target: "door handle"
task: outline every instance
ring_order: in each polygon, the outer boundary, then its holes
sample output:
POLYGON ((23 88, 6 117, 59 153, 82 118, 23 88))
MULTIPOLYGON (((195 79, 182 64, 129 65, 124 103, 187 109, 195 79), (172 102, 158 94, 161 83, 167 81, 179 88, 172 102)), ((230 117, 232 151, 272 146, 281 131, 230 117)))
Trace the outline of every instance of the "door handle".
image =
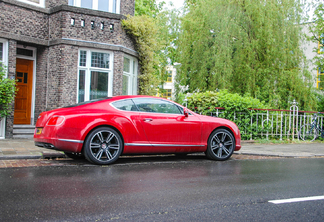
POLYGON ((143 119, 144 122, 150 122, 154 119, 148 118, 143 119))

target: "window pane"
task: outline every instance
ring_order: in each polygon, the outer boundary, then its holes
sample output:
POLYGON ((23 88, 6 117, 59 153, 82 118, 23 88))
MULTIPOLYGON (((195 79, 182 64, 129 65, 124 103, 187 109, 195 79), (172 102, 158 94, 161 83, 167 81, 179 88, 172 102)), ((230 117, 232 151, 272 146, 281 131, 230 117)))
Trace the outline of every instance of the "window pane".
POLYGON ((0 61, 4 60, 3 59, 3 43, 0 43, 0 61))
POLYGON ((33 57, 33 51, 31 50, 19 48, 18 47, 16 51, 17 55, 21 55, 31 57, 33 57))
POLYGON ((122 95, 128 95, 128 90, 129 86, 128 88, 129 84, 128 86, 129 82, 129 77, 125 75, 123 75, 123 80, 122 91, 122 95))
POLYGON ((165 113, 174 114, 181 114, 181 112, 179 108, 174 104, 163 100, 155 99, 134 99, 135 104, 136 104, 140 111, 147 112, 165 113))
POLYGON ((117 101, 112 103, 112 105, 118 109, 129 111, 138 111, 135 105, 132 100, 123 100, 121 101, 117 101))
POLYGON ((133 67, 132 74, 135 74, 136 72, 136 63, 134 59, 133 63, 133 67))
POLYGON ((86 101, 85 100, 84 96, 85 98, 85 70, 80 70, 79 73, 79 90, 78 94, 79 92, 78 101, 79 103, 82 102, 86 101))
POLYGON ((98 0, 98 10, 104 11, 108 12, 109 8, 109 0, 98 0))
POLYGON ((91 65, 91 67, 105 68, 109 68, 109 55, 108 53, 104 53, 92 52, 91 65))
POLYGON ((129 59, 125 57, 124 60, 124 70, 122 71, 130 73, 130 59, 129 59))
POLYGON ((68 0, 68 5, 73 6, 75 6, 73 4, 73 0, 68 0))
POLYGON ((92 71, 91 74, 90 96, 90 100, 91 100, 99 98, 103 98, 108 96, 108 73, 104 72, 98 72, 92 71))
POLYGON ((80 51, 80 64, 78 65, 82 66, 86 66, 86 53, 88 52, 84 51, 80 51))
POLYGON ((137 78, 135 75, 133 78, 133 87, 132 91, 133 95, 136 95, 137 93, 137 78))
POLYGON ((118 0, 113 0, 113 8, 112 12, 115 13, 116 13, 116 1, 118 0))
POLYGON ((81 7, 86 8, 92 9, 92 0, 81 0, 81 7))

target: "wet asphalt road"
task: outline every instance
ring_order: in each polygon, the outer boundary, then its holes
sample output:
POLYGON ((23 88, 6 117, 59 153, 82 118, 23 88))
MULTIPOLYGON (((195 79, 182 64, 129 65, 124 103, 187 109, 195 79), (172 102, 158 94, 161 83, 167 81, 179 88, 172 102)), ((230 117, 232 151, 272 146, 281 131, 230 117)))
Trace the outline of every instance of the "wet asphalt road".
POLYGON ((177 159, 148 161, 130 160, 122 161, 113 165, 104 167, 85 164, 72 166, 13 168, 6 168, 0 169, 0 221, 323 221, 324 215, 324 200, 310 201, 275 205, 267 201, 271 200, 324 195, 324 158, 300 159, 242 160, 231 160, 223 162, 210 161, 203 158, 192 159, 177 159))

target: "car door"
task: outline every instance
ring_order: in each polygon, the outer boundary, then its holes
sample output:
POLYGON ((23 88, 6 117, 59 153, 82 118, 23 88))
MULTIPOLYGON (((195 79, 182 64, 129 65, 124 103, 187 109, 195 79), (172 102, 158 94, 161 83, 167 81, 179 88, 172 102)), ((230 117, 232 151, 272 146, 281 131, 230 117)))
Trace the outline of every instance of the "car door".
POLYGON ((198 117, 192 114, 187 117, 183 114, 183 109, 174 103, 162 99, 154 98, 137 98, 133 100, 140 112, 140 120, 148 140, 158 151, 158 147, 163 147, 163 152, 189 152, 191 150, 202 146, 201 135, 201 123, 198 117))

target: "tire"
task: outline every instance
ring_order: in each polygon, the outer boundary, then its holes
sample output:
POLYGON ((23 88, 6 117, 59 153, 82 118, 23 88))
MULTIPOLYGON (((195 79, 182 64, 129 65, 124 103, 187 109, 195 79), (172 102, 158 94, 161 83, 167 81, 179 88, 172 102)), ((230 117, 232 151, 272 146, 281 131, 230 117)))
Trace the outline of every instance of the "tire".
POLYGON ((299 138, 304 141, 314 141, 316 139, 317 135, 317 131, 315 127, 310 124, 307 124, 303 125, 300 129, 298 133, 299 138))
POLYGON ((230 158, 234 151, 235 145, 235 139, 234 137, 228 130, 224 129, 218 129, 214 131, 213 132, 208 139, 206 155, 210 159, 222 161, 226 160, 230 158))
POLYGON ((100 127, 91 132, 87 137, 85 141, 84 151, 84 155, 87 160, 95 164, 101 165, 105 165, 114 163, 118 159, 121 154, 123 150, 123 141, 119 134, 113 129, 109 127, 100 127))
POLYGON ((76 160, 84 159, 84 156, 81 154, 76 153, 72 153, 64 152, 65 155, 69 158, 76 160))

